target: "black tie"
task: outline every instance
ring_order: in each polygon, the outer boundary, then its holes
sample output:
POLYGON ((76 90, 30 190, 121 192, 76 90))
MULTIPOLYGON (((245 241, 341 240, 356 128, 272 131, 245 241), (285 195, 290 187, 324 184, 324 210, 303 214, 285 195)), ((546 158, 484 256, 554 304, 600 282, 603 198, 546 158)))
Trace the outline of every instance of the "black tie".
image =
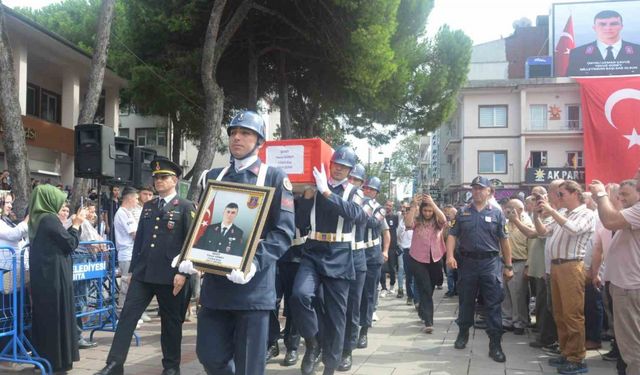
POLYGON ((223 228, 223 234, 222 232, 223 236, 227 236, 226 235, 228 228, 223 228))
POLYGON ((161 198, 159 201, 158 206, 159 209, 162 209, 164 207, 165 203, 166 203, 164 199, 161 198))
POLYGON ((607 54, 605 58, 605 61, 614 61, 615 59, 612 51, 613 47, 614 46, 609 46, 605 49, 607 49, 607 54))

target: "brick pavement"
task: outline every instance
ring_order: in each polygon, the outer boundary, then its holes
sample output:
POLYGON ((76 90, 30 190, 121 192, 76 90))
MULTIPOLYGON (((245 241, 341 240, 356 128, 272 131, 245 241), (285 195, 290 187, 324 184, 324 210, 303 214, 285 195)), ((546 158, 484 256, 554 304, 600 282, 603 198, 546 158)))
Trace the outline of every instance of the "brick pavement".
MULTIPOLYGON (((488 356, 488 336, 481 330, 472 331, 469 344, 465 350, 455 350, 453 345, 458 329, 454 322, 457 306, 457 299, 445 299, 441 290, 437 290, 434 298, 436 307, 434 333, 430 335, 421 332, 421 324, 412 306, 407 306, 404 299, 398 299, 393 296, 381 298, 378 314, 380 319, 369 332, 369 348, 354 351, 352 371, 344 374, 373 375, 513 375, 518 374, 525 375, 556 374, 556 370, 545 364, 549 357, 546 353, 528 346, 534 335, 530 332, 523 336, 506 333, 503 337, 503 345, 508 361, 502 364, 492 361, 488 356)), ((159 340, 160 330, 159 319, 152 314, 153 321, 143 325, 139 331, 142 346, 138 347, 132 346, 125 369, 126 375, 160 375, 162 358, 159 340)), ((69 375, 84 375, 91 374, 103 366, 113 334, 98 332, 95 339, 100 345, 96 348, 81 351, 81 361, 76 363, 69 375)), ((182 374, 189 375, 201 375, 205 374, 195 355, 196 320, 184 324, 182 374)), ((600 353, 606 352, 609 347, 608 342, 601 351, 589 351, 587 361, 592 375, 616 374, 614 364, 600 359, 600 353)), ((284 346, 280 340, 281 355, 268 363, 267 375, 289 375, 300 374, 299 366, 283 367, 279 364, 283 357, 284 346)), ((31 368, 19 367, 13 370, 0 369, 1 374, 34 374, 31 368)), ((305 349, 301 348, 300 357, 305 349)))

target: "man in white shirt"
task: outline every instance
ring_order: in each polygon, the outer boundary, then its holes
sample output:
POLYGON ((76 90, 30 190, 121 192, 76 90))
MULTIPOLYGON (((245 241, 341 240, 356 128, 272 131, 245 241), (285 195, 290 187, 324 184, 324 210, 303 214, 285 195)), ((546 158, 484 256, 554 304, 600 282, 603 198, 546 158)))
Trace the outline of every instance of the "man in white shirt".
POLYGON ((122 198, 122 203, 120 207, 117 211, 114 218, 114 226, 116 243, 116 247, 118 254, 118 262, 121 272, 121 277, 119 307, 123 306, 129 284, 130 278, 129 269, 131 261, 134 243, 139 217, 134 214, 137 207, 138 195, 138 190, 127 186, 123 191, 122 198))

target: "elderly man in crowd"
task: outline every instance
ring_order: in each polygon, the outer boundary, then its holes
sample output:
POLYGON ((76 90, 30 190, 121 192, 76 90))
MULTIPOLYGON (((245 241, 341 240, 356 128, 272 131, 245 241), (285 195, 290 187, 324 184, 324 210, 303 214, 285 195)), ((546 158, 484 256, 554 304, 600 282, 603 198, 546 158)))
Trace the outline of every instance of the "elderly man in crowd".
MULTIPOLYGON (((595 180, 590 184, 590 189, 598 204, 598 215, 605 228, 615 232, 606 259, 606 276, 610 282, 610 291, 613 303, 614 323, 614 328, 616 335, 616 341, 623 359, 627 365, 626 373, 630 375, 640 375, 640 369, 640 314, 640 203, 636 203, 632 206, 620 211, 616 209, 607 193, 604 185, 599 180, 595 180)), ((640 169, 636 175, 636 180, 640 180, 640 169)))
POLYGON ((505 205, 506 209, 505 212, 509 221, 507 224, 509 235, 509 242, 511 247, 514 277, 505 284, 505 298, 502 303, 503 326, 508 330, 512 328, 515 335, 523 335, 529 319, 528 300, 527 261, 528 259, 528 235, 535 231, 531 220, 524 211, 524 205, 519 199, 512 199, 505 205), (522 231, 520 227, 527 227, 528 231, 522 231))
POLYGON ((584 296, 585 280, 583 259, 588 245, 594 232, 595 218, 594 212, 588 209, 584 203, 583 191, 579 184, 574 181, 565 181, 559 185, 557 193, 561 207, 565 208, 567 212, 562 213, 553 208, 547 201, 541 199, 538 203, 538 210, 542 213, 547 213, 553 217, 554 223, 545 226, 538 216, 535 220, 535 225, 539 235, 549 237, 548 241, 551 257, 552 297, 554 316, 557 326, 561 356, 549 359, 549 365, 557 367, 560 374, 571 374, 587 372, 585 342, 584 309, 584 296))

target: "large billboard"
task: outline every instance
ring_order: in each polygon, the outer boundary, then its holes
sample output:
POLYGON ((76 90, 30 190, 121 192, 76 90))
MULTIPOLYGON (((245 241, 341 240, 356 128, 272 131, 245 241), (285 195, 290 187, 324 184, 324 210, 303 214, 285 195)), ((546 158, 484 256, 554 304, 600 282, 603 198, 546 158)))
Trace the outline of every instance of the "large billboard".
POLYGON ((640 73, 640 0, 629 1, 608 1, 559 3, 553 5, 553 26, 554 70, 556 76, 592 76, 635 75, 640 73))

